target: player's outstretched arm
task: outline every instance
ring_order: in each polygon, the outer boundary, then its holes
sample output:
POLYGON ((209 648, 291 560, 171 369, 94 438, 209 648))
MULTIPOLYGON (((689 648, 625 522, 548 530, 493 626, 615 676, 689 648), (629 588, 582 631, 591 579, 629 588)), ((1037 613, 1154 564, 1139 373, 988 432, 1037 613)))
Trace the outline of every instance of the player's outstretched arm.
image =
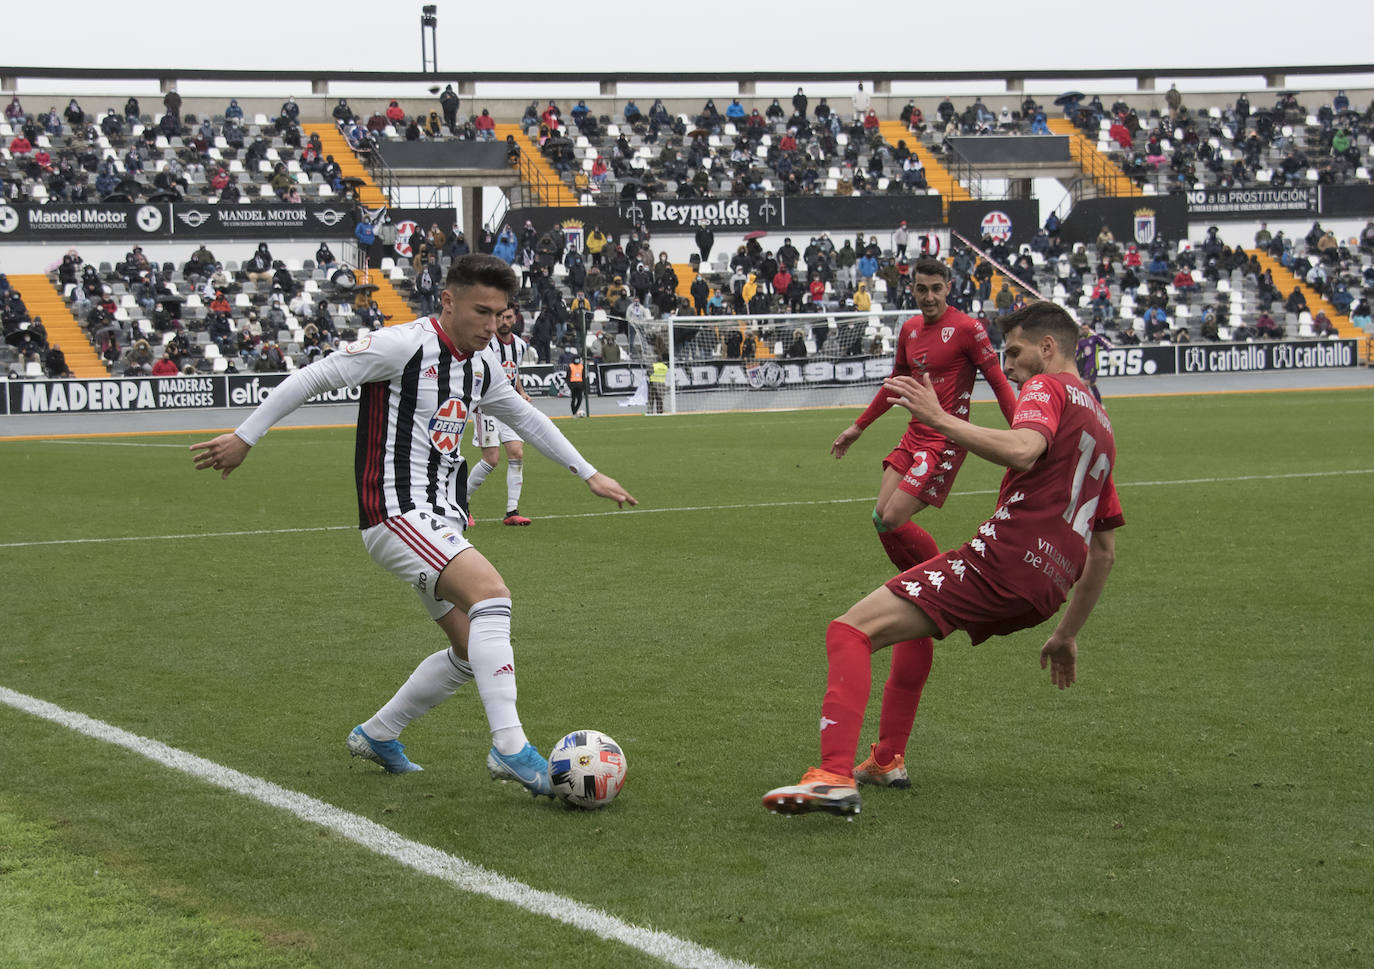
POLYGON ((617 502, 618 507, 622 507, 626 504, 633 506, 638 504, 637 500, 624 489, 617 481, 598 471, 586 480, 589 488, 595 495, 617 502))
POLYGON ((192 444, 189 448, 192 452, 196 470, 222 470, 222 479, 227 479, 230 473, 246 459, 251 446, 232 432, 221 435, 211 440, 192 444))
POLYGON ((1094 531, 1090 540, 1087 558, 1082 575, 1074 587, 1072 597, 1058 625, 1042 648, 1039 661, 1042 669, 1050 665, 1052 683, 1062 690, 1076 681, 1076 635, 1083 627, 1100 597, 1115 560, 1114 530, 1094 531))
POLYGON ((862 429, 856 424, 850 424, 836 439, 831 447, 830 452, 838 460, 845 455, 852 444, 858 440, 862 433, 862 429))

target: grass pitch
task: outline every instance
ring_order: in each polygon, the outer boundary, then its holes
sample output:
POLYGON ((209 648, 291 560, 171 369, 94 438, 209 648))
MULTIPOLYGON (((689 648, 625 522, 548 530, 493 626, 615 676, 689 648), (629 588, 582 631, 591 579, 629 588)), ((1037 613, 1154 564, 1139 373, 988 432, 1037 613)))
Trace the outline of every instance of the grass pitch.
MULTIPOLYGON (((498 469, 478 493, 472 539, 513 588, 521 715, 541 748, 578 726, 602 729, 624 745, 631 769, 624 794, 606 812, 573 812, 487 780, 485 719, 471 686, 411 727, 403 739, 425 773, 394 778, 346 755, 342 742, 441 641, 409 589, 371 564, 354 531, 351 431, 274 431, 227 482, 192 471, 183 436, 0 444, 0 683, 331 803, 510 877, 767 968, 836 966, 1367 966, 1374 950, 1374 798, 1368 581, 1374 550, 1366 511, 1374 467, 1374 396, 1361 391, 1109 400, 1120 450, 1116 477, 1128 522, 1104 599, 1080 639, 1079 685, 1056 692, 1036 663, 1044 627, 972 648, 960 633, 940 644, 910 750, 911 791, 867 791, 859 821, 769 816, 758 798, 815 762, 826 622, 890 574, 868 519, 882 456, 901 431, 897 414, 884 418, 838 463, 826 451, 851 411, 597 419, 561 425, 592 460, 641 498, 640 511, 617 513, 540 456, 528 457, 522 510, 536 525, 503 529, 504 473, 498 469)), ((449 887, 274 810, 0 705, 0 901, 0 964, 41 966, 58 945, 103 931, 112 905, 143 927, 106 966, 391 966, 662 965, 641 952, 449 887), (94 892, 93 869, 119 887, 104 906, 70 900, 94 892)), ((944 548, 963 542, 992 507, 999 471, 970 457, 946 508, 919 517, 944 548)), ((876 658, 872 734, 887 656, 876 658)), ((991 405, 978 405, 975 420, 1000 421, 991 405)))

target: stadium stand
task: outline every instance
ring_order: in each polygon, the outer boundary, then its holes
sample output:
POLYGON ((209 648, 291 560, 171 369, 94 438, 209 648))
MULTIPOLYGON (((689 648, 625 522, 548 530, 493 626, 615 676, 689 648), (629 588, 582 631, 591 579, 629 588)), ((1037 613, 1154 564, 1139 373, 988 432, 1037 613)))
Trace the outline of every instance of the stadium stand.
MULTIPOLYGON (((1073 159, 1100 194, 1137 196, 1227 185, 1368 182, 1370 111, 1323 105, 1310 114, 1287 93, 1270 109, 1251 111, 1237 102, 1188 110, 1171 93, 1168 108, 1070 101, 1054 120, 1032 98, 994 114, 979 98, 959 108, 947 97, 926 116, 910 101, 899 118, 855 117, 825 104, 733 103, 722 113, 709 98, 697 113, 670 113, 661 100, 616 119, 576 105, 565 123, 554 106, 532 103, 520 121, 497 120, 484 110, 445 126, 434 112, 409 115, 394 101, 363 123, 341 98, 332 123, 265 116, 120 113, 87 117, 73 101, 66 114, 25 115, 16 98, 0 127, 0 172, 6 199, 34 202, 184 198, 212 203, 300 197, 355 202, 354 220, 376 221, 389 200, 372 176, 373 146, 381 139, 485 138, 506 143, 535 205, 575 206, 654 197, 707 198, 765 194, 938 194, 945 209, 972 194, 942 161, 953 135, 1069 135, 1073 159)), ((83 267, 79 280, 63 280, 60 271, 14 283, 77 374, 131 372, 130 345, 171 348, 176 366, 202 372, 302 366, 343 338, 420 312, 417 275, 431 253, 441 274, 457 250, 436 244, 412 258, 350 259, 351 281, 308 260, 281 261, 250 279, 246 264, 83 267), (61 291, 61 307, 34 294, 61 291)), ((1123 341, 1361 334, 1348 315, 1372 281, 1369 252, 1324 239, 1286 240, 1259 253, 1205 239, 1159 243, 1140 253, 1100 238, 1095 245, 1065 247, 1043 233, 1018 252, 990 239, 956 245, 947 256, 956 274, 952 303, 991 320, 1031 292, 1044 293, 1123 341), (1273 330, 1253 325, 1278 302, 1273 330)), ((511 228, 508 254, 525 276, 524 307, 537 325, 555 304, 554 340, 536 341, 546 361, 568 337, 566 308, 580 291, 604 321, 707 312, 856 311, 911 308, 904 282, 910 267, 871 234, 837 244, 822 232, 791 258, 795 269, 777 290, 782 253, 752 243, 699 265, 658 259, 636 232, 608 247, 604 269, 593 269, 591 252, 565 253, 563 234, 511 228), (706 285, 704 299, 692 292, 698 273, 706 285)), ((2 362, 32 375, 31 357, 7 344, 2 362)), ((786 335, 759 334, 761 354, 780 353, 786 335)))

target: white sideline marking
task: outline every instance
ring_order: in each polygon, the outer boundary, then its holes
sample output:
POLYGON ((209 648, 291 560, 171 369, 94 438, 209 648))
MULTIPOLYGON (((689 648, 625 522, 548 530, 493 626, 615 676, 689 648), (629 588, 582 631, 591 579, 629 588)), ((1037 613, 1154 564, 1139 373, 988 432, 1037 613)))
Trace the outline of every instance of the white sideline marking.
MULTIPOLYGON (((852 503, 872 503, 872 495, 856 498, 846 498, 744 503, 656 508, 631 508, 609 511, 566 514, 540 515, 538 521, 672 513, 707 512, 750 509, 813 506, 852 503)), ((149 541, 164 541, 355 530, 355 525, 326 526, 248 530, 221 532, 91 538, 0 543, 0 548, 149 541)), ((1374 468, 1363 469, 1176 479, 1116 483, 1116 488, 1170 486, 1374 474, 1374 468)), ((954 491, 950 497, 989 495, 997 495, 998 489, 954 491)))
POLYGON ((686 969, 757 969, 752 964, 730 959, 712 950, 668 933, 634 926, 602 911, 551 892, 538 890, 441 850, 408 839, 372 821, 316 799, 72 711, 0 686, 0 703, 127 750, 215 786, 238 793, 332 831, 374 853, 392 859, 420 873, 442 879, 461 890, 489 897, 636 949, 672 965, 686 969))

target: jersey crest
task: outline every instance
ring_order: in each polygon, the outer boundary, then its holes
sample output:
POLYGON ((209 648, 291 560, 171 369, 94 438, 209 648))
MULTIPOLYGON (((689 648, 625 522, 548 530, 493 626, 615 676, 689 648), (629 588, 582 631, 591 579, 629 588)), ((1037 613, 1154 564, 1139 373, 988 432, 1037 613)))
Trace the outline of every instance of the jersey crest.
POLYGON ((950 326, 942 327, 941 334, 942 342, 948 343, 955 334, 955 327, 950 326))
POLYGON ((439 405, 428 425, 429 434, 435 448, 443 454, 450 454, 458 449, 467 420, 467 412, 461 399, 457 397, 451 397, 439 405))

